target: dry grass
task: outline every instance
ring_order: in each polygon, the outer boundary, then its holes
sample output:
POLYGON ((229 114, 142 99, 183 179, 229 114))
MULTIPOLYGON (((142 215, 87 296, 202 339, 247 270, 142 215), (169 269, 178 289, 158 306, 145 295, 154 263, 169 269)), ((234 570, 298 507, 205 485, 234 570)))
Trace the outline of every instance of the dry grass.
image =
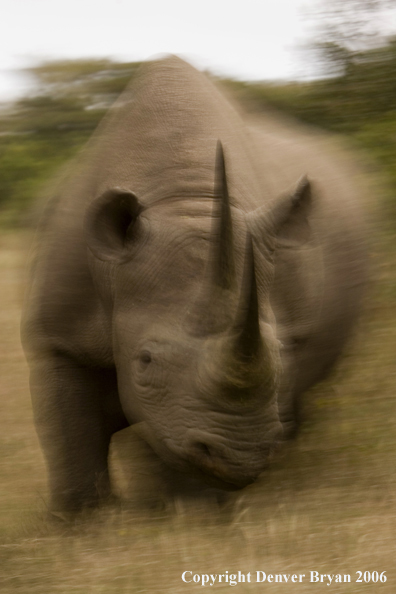
MULTIPOLYGON (((351 574, 352 583, 331 585, 339 592, 371 592, 394 593, 396 589, 395 553, 396 517, 396 435, 394 430, 396 370, 396 259, 385 242, 377 244, 374 266, 379 280, 368 299, 365 315, 356 338, 332 381, 318 387, 306 397, 305 414, 307 419, 297 440, 286 447, 260 482, 245 491, 223 510, 204 502, 178 502, 159 511, 140 510, 127 505, 102 510, 74 525, 50 525, 45 521, 46 480, 44 464, 32 423, 26 366, 19 342, 19 323, 26 238, 20 234, 9 234, 0 241, 1 294, 0 477, 0 592, 39 594, 71 593, 75 594, 185 592, 202 587, 181 582, 181 573, 186 570, 201 574, 210 574, 264 571, 268 573, 304 573, 307 577, 302 584, 237 584, 238 593, 269 590, 273 593, 287 591, 298 593, 326 588, 325 584, 312 584, 307 580, 310 572, 351 574), (388 582, 376 585, 355 583, 357 570, 387 572, 388 582)), ((128 465, 127 458, 114 451, 113 456, 114 476, 124 497, 139 486, 130 477, 139 465, 137 460, 128 465)), ((229 588, 229 584, 217 584, 215 588, 229 588)), ((124 442, 134 442, 130 436, 124 435, 124 442)))

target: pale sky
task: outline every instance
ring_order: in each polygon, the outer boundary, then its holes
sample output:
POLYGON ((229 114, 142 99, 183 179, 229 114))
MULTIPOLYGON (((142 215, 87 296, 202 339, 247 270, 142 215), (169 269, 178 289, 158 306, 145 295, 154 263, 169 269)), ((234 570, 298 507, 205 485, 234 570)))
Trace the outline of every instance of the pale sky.
POLYGON ((65 0, 0 0, 0 100, 9 98, 26 88, 26 81, 12 73, 14 69, 33 64, 45 59, 90 57, 110 57, 123 60, 145 60, 157 54, 173 53, 183 56, 199 68, 207 68, 216 73, 243 79, 276 79, 304 75, 304 67, 295 46, 307 36, 302 6, 307 6, 318 0, 65 0))
POLYGON ((298 49, 316 31, 307 17, 312 7, 318 4, 321 0, 0 0, 0 101, 10 99, 26 90, 27 80, 13 71, 48 59, 94 57, 107 57, 124 60, 145 60, 158 54, 173 53, 180 55, 199 68, 206 68, 217 74, 248 80, 303 78, 313 73, 313 66, 306 53, 298 49))

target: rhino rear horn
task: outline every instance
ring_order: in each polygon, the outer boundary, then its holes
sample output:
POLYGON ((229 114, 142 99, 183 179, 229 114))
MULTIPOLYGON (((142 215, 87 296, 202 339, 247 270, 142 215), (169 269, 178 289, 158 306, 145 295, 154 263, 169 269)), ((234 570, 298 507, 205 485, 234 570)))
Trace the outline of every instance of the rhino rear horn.
POLYGON ((231 213, 223 148, 220 140, 217 145, 215 176, 215 193, 216 199, 214 205, 215 210, 213 219, 215 226, 212 233, 217 239, 213 256, 212 283, 223 289, 229 290, 235 287, 235 266, 233 246, 233 233, 231 213))
POLYGON ((224 303, 228 305, 231 311, 236 287, 236 278, 233 239, 233 228, 223 147, 220 140, 217 145, 215 173, 213 213, 209 257, 202 289, 190 315, 190 327, 195 335, 206 335, 218 333, 229 327, 231 320, 231 312, 224 311, 224 303))

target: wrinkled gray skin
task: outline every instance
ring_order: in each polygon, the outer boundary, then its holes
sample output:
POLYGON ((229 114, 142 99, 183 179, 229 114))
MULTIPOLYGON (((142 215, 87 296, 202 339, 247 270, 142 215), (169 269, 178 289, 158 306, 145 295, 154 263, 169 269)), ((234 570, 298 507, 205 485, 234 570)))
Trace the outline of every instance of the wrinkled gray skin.
POLYGON ((22 337, 31 368, 31 388, 36 426, 48 465, 53 510, 76 511, 109 496, 108 451, 112 434, 136 422, 144 438, 166 463, 173 468, 224 489, 238 489, 254 481, 264 469, 275 443, 292 432, 296 422, 296 404, 302 392, 325 376, 337 358, 355 319, 364 281, 365 259, 361 219, 351 172, 342 158, 330 156, 324 140, 275 122, 267 116, 256 122, 244 121, 206 77, 176 57, 145 64, 136 83, 122 95, 61 184, 60 192, 52 199, 41 226, 23 321, 22 337))

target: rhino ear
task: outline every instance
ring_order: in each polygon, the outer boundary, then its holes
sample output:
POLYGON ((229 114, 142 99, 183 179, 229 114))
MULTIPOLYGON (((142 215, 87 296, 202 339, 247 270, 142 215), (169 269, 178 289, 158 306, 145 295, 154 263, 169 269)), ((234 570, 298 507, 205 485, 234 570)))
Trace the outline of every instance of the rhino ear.
POLYGON ((85 220, 85 231, 87 244, 92 253, 99 259, 105 261, 121 262, 129 259, 132 254, 132 247, 141 231, 138 219, 143 208, 136 196, 128 190, 117 188, 113 188, 105 192, 96 200, 88 208, 85 220))
POLYGON ((252 212, 247 214, 247 224, 250 232, 260 245, 263 240, 268 248, 271 252, 278 247, 282 247, 291 248, 300 246, 306 243, 311 238, 311 231, 308 218, 311 210, 312 202, 312 190, 310 182, 305 175, 297 184, 294 190, 282 195, 271 203, 252 212))

